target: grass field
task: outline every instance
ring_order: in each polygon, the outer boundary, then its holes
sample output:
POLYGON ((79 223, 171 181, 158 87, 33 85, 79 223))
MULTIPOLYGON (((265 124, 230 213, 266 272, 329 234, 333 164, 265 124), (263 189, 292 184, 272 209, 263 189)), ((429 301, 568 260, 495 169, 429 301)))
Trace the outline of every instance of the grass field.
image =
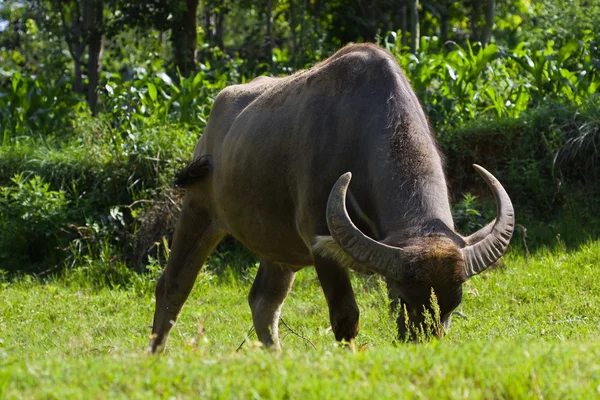
POLYGON ((388 312, 385 291, 379 279, 354 276, 353 281, 361 313, 361 328, 355 352, 337 346, 330 331, 324 298, 313 270, 300 271, 293 290, 285 303, 281 325, 282 351, 278 354, 260 349, 248 334, 252 320, 246 298, 253 275, 202 273, 161 358, 145 354, 152 317, 154 276, 141 277, 125 286, 111 289, 85 282, 86 270, 73 271, 41 282, 30 278, 0 283, 0 398, 238 398, 313 399, 340 398, 600 398, 600 241, 591 241, 570 253, 558 246, 554 251, 540 251, 528 258, 512 253, 505 258, 506 266, 476 277, 466 284, 464 300, 458 309, 464 317, 454 316, 451 332, 441 340, 422 345, 392 344, 396 325, 388 312))

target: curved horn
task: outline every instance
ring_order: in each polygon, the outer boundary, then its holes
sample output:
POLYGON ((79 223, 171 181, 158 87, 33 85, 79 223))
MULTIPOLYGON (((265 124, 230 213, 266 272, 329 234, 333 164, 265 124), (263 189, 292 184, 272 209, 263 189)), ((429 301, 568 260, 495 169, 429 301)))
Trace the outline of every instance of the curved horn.
POLYGON ((357 262, 366 266, 374 272, 389 278, 399 280, 402 274, 402 258, 401 249, 378 242, 367 236, 358 229, 351 220, 346 208, 346 194, 352 175, 349 171, 341 176, 331 190, 328 201, 326 213, 327 222, 331 235, 341 248, 357 262))
POLYGON ((479 231, 469 237, 480 239, 479 241, 461 249, 462 254, 465 261, 465 270, 468 277, 481 273, 500 258, 504 253, 508 246, 513 233, 515 223, 513 206, 509 197, 505 190, 496 178, 490 173, 479 165, 475 164, 473 166, 484 179, 492 191, 496 200, 497 210, 497 217, 493 222, 479 231))

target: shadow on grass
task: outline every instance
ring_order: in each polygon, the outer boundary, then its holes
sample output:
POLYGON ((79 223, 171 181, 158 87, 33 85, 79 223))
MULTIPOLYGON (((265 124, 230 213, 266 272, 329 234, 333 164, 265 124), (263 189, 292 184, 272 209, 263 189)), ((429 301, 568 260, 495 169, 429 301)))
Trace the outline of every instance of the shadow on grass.
POLYGON ((517 222, 517 226, 511 244, 511 251, 534 254, 538 251, 544 249, 552 250, 559 249, 563 249, 567 251, 577 251, 583 245, 591 240, 594 241, 600 239, 600 219, 590 215, 586 215, 578 216, 570 215, 562 218, 546 221, 539 221, 526 218, 517 222))
POLYGON ((253 281, 259 261, 258 257, 252 253, 244 246, 231 236, 226 236, 208 258, 204 268, 213 274, 220 280, 228 282, 229 281, 241 282, 248 281, 253 281))

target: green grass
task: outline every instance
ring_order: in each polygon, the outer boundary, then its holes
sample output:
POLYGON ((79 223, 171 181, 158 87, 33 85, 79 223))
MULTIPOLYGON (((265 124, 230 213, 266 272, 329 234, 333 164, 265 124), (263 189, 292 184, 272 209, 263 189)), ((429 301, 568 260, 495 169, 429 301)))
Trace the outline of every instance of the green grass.
POLYGON ((506 259, 506 266, 475 278, 466 284, 464 299, 459 309, 466 318, 454 317, 451 332, 441 340, 423 345, 393 345, 394 321, 387 311, 385 291, 378 278, 352 278, 361 312, 361 326, 356 353, 337 346, 330 331, 325 302, 313 270, 302 270, 284 307, 283 318, 293 331, 280 324, 283 351, 277 354, 257 348, 252 335, 237 353, 252 323, 246 299, 251 279, 230 274, 202 273, 169 342, 166 353, 158 358, 145 354, 153 311, 153 276, 130 281, 127 287, 109 289, 84 281, 85 271, 73 272, 41 282, 30 278, 0 284, 0 398, 308 398, 600 398, 600 241, 592 241, 569 253, 559 247, 552 251, 540 251, 528 258, 511 253, 506 259))

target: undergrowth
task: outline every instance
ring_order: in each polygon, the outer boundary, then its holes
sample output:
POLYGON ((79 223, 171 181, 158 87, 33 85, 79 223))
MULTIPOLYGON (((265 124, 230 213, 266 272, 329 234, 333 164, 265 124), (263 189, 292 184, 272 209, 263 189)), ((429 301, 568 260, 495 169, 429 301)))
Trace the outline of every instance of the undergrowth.
MULTIPOLYGON (((3 187, 4 205, 0 210, 0 231, 4 232, 0 252, 1 268, 11 274, 29 273, 44 274, 66 267, 86 266, 89 259, 101 258, 108 268, 124 266, 141 272, 152 259, 162 266, 183 195, 170 186, 176 171, 189 162, 195 144, 206 123, 216 94, 229 83, 246 81, 243 76, 204 70, 175 82, 165 73, 140 70, 126 80, 117 74, 106 74, 101 95, 101 114, 92 117, 75 97, 64 98, 54 110, 47 109, 48 93, 66 97, 64 83, 39 85, 30 77, 16 73, 5 73, 5 95, 0 96, 0 108, 11 111, 3 114, 4 140, 0 150, 0 183, 3 187), (35 222, 25 223, 31 212, 38 213, 35 222), (34 185, 48 185, 42 190, 29 190, 34 185), (47 239, 40 240, 39 227, 47 239)), ((451 45, 447 52, 440 52, 434 38, 425 38, 417 56, 406 52, 399 41, 382 43, 394 54, 409 76, 436 131, 446 160, 457 227, 464 234, 477 230, 495 215, 488 190, 470 165, 477 162, 492 172, 503 184, 514 201, 518 225, 517 241, 533 248, 554 243, 558 234, 571 248, 600 233, 600 221, 594 210, 599 207, 600 157, 600 110, 594 94, 598 75, 595 68, 596 40, 590 35, 577 42, 570 41, 556 49, 549 41, 543 49, 486 47, 451 45), (587 75, 579 73, 589 66, 587 75)), ((208 264, 225 270, 229 264, 252 266, 254 258, 229 239, 219 248, 208 264)))

